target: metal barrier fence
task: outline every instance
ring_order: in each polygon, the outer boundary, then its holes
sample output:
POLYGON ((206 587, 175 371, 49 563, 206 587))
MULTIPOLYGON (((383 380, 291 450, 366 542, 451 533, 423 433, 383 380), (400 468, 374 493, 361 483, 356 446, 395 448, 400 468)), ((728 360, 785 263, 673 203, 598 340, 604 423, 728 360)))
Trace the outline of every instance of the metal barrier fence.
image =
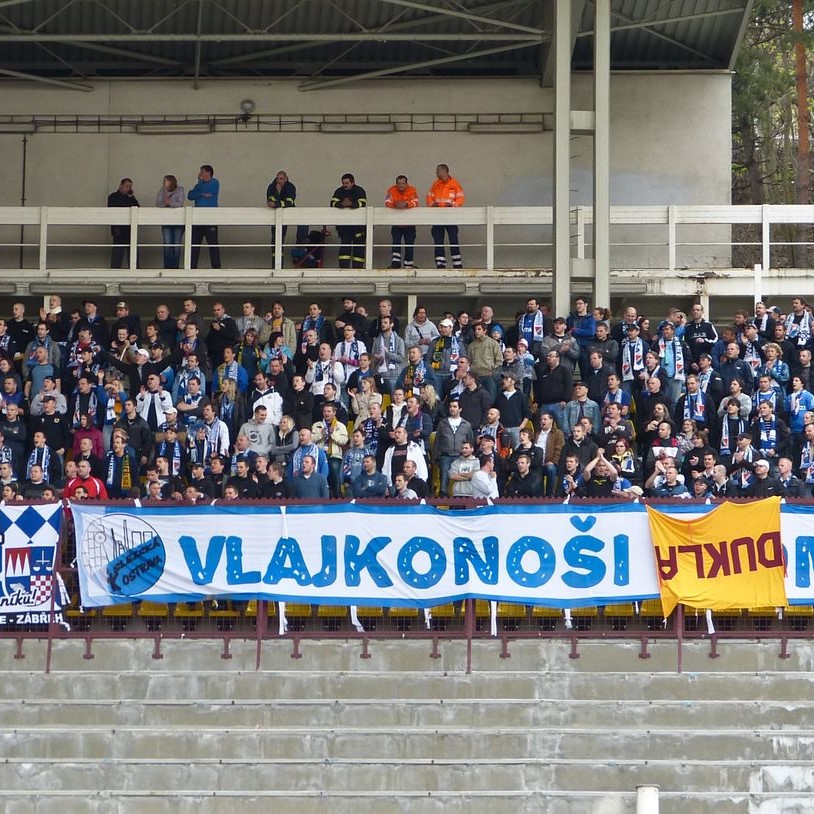
MULTIPOLYGON (((428 227, 435 224, 461 225, 466 267, 484 270, 551 267, 553 208, 549 206, 470 206, 457 209, 414 209, 407 212, 379 207, 354 210, 308 207, 278 209, 239 207, 181 209, 34 206, 30 207, 0 207, 0 249, 8 253, 0 266, 8 268, 19 250, 19 267, 24 267, 23 251, 31 258, 24 265, 41 270, 88 267, 87 249, 109 250, 109 226, 129 227, 130 235, 126 253, 131 269, 138 266, 140 249, 152 249, 146 268, 160 268, 160 226, 183 227, 181 270, 191 270, 192 226, 230 227, 220 238, 236 251, 228 263, 231 268, 282 268, 285 250, 290 248, 298 225, 319 229, 322 224, 366 226, 366 271, 389 266, 389 227, 396 225, 421 226, 422 266, 433 266, 428 227), (289 227, 288 246, 284 246, 283 230, 289 227), (273 242, 270 237, 270 227, 276 228, 273 242), (239 252, 252 249, 255 254, 239 252)), ((814 224, 814 207, 790 205, 667 205, 661 206, 611 206, 611 269, 658 269, 670 272, 683 269, 743 267, 761 263, 763 269, 790 265, 790 250, 796 247, 813 248, 807 228, 814 224)), ((571 251, 578 272, 580 261, 591 262, 593 233, 593 207, 576 205, 571 211, 571 251)))

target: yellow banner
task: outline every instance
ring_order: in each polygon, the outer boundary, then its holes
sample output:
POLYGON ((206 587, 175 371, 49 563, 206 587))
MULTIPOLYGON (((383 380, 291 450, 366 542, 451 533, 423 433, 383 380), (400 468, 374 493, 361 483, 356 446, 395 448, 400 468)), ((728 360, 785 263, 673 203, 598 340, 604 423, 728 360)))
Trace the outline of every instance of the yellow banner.
POLYGON ((697 519, 682 520, 647 507, 665 615, 669 615, 678 603, 697 609, 721 610, 760 607, 783 607, 787 605, 784 581, 785 567, 780 535, 780 497, 742 504, 725 503, 697 519))

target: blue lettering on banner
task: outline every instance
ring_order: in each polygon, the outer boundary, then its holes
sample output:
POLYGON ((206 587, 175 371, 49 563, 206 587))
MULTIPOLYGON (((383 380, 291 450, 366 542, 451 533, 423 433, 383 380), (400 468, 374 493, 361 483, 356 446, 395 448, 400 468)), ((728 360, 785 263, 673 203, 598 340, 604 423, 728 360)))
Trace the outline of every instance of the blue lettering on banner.
POLYGON ((260 580, 260 570, 243 572, 243 543, 242 538, 230 535, 226 540, 225 545, 227 556, 227 583, 230 585, 242 585, 256 583, 260 580))
POLYGON ((310 584, 311 576, 304 559, 298 541, 292 538, 280 538, 274 551, 263 578, 264 583, 274 585, 285 579, 292 579, 298 584, 304 586, 310 584))
POLYGON ((587 552, 601 553, 605 546, 603 541, 595 537, 587 535, 581 535, 570 539, 565 545, 563 554, 566 563, 573 569, 580 569, 586 573, 579 573, 574 570, 565 571, 561 580, 569 587, 583 589, 593 587, 601 582, 605 577, 607 569, 603 561, 587 552))
POLYGON ((233 585, 251 584, 260 581, 260 571, 243 572, 243 542, 240 537, 219 535, 211 537, 206 552, 205 562, 202 563, 196 539, 187 535, 182 535, 178 541, 193 582, 198 585, 205 585, 211 582, 220 563, 224 550, 226 551, 226 571, 228 584, 233 585))
POLYGON ((544 539, 534 536, 523 536, 513 543, 508 552, 507 556, 506 565, 508 576, 517 584, 524 587, 540 587, 549 581, 554 572, 556 565, 556 557, 553 547, 544 539), (524 555, 532 551, 537 555, 539 562, 539 568, 533 572, 526 571, 522 562, 524 555))
POLYGON ((629 584, 630 577, 629 570, 629 539, 627 535, 616 535, 614 538, 614 584, 620 586, 624 586, 629 584))
POLYGON ((352 535, 346 535, 345 546, 345 584, 350 587, 360 586, 362 572, 367 570, 376 586, 382 588, 390 587, 394 584, 376 557, 392 540, 387 537, 376 537, 371 539, 364 551, 360 551, 361 540, 357 537, 352 535))
POLYGON ((573 570, 565 572, 562 579, 565 584, 573 588, 583 589, 592 587, 600 583, 605 577, 607 570, 605 563, 598 557, 591 556, 589 552, 598 553, 604 550, 605 546, 604 542, 598 538, 584 533, 591 530, 596 522, 596 518, 592 516, 581 518, 574 516, 569 518, 571 525, 579 531, 583 533, 570 539, 564 546, 563 556, 567 564, 573 568, 582 570, 587 573, 579 573, 573 570))
POLYGON ((313 575, 311 583, 314 587, 320 588, 329 586, 334 584, 336 580, 338 571, 337 566, 337 538, 332 535, 323 535, 321 538, 322 560, 322 567, 319 572, 313 575))
POLYGON ((811 587, 811 570, 814 565, 814 537, 808 536, 798 536, 796 539, 796 568, 795 581, 796 587, 807 588, 811 587))
POLYGON ((427 589, 436 585, 443 577, 447 564, 447 558, 442 546, 433 539, 422 537, 413 537, 402 546, 399 552, 397 563, 399 573, 404 582, 412 587, 419 589, 427 589), (429 558, 430 566, 424 574, 416 570, 413 563, 415 556, 422 551, 429 558))
POLYGON ((465 537, 456 537, 453 541, 453 554, 456 585, 465 585, 469 583, 469 565, 471 565, 482 583, 488 585, 496 585, 498 581, 499 551, 499 539, 493 535, 483 538, 484 557, 481 558, 472 540, 465 537))
MULTIPOLYGON (((193 582, 198 585, 206 585, 212 582, 225 552, 226 556, 226 580, 229 585, 248 585, 262 582, 273 586, 289 579, 302 586, 327 587, 335 583, 338 575, 338 543, 335 535, 321 535, 321 568, 312 574, 307 564, 299 541, 290 537, 279 538, 262 578, 259 570, 243 571, 243 542, 242 537, 218 535, 211 537, 202 561, 197 541, 189 535, 182 535, 178 541, 193 582)), ((431 588, 439 583, 447 571, 448 559, 442 545, 431 538, 415 536, 409 539, 399 550, 396 564, 401 579, 408 585, 419 590, 431 588), (423 573, 414 566, 414 558, 421 552, 428 558, 429 568, 423 573)), ((519 586, 538 587, 549 581, 555 572, 557 559, 554 549, 548 541, 533 535, 519 538, 509 549, 506 561, 507 573, 519 586), (537 557, 539 567, 531 572, 521 562, 527 554, 537 557)), ((570 569, 564 572, 561 581, 570 588, 581 589, 595 587, 605 579, 609 567, 599 555, 606 549, 606 543, 596 536, 581 534, 568 539, 561 555, 570 569)), ((500 538, 488 536, 483 538, 483 556, 471 538, 457 536, 452 542, 455 585, 469 585, 471 569, 483 585, 497 585, 499 578, 500 538)), ((389 587, 394 584, 377 557, 393 540, 383 537, 372 538, 365 548, 357 536, 347 535, 345 539, 345 577, 347 586, 359 586, 363 572, 368 571, 373 582, 380 587, 389 587)), ((629 584, 629 537, 617 534, 613 541, 614 563, 614 585, 629 584)), ((153 563, 151 578, 153 583, 164 564, 163 556, 160 563, 153 563)), ((123 588, 112 575, 111 584, 114 592, 121 593, 123 588)), ((138 593, 151 586, 143 584, 125 593, 138 593)), ((110 572, 114 576, 124 564, 117 562, 110 572)), ((583 523, 581 527, 590 528, 594 523, 583 523)), ((131 551, 128 559, 133 560, 135 555, 131 551)))
POLYGON ((196 540, 189 535, 181 535, 178 541, 192 580, 197 585, 206 585, 211 582, 221 559, 226 540, 225 536, 219 535, 212 537, 206 550, 206 562, 202 563, 196 540))

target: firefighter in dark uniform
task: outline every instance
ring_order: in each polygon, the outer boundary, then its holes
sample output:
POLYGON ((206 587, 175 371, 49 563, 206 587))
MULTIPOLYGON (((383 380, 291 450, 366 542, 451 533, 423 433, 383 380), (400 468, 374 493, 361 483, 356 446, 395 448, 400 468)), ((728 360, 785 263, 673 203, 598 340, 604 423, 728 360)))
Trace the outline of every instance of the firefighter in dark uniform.
MULTIPOLYGON (((340 240, 338 261, 339 268, 363 268, 365 263, 365 252, 366 232, 365 225, 337 226, 337 230, 340 240)), ((335 208, 342 209, 358 209, 366 207, 367 199, 365 189, 355 184, 355 177, 351 174, 343 174, 341 181, 341 186, 335 190, 330 205, 335 208)))

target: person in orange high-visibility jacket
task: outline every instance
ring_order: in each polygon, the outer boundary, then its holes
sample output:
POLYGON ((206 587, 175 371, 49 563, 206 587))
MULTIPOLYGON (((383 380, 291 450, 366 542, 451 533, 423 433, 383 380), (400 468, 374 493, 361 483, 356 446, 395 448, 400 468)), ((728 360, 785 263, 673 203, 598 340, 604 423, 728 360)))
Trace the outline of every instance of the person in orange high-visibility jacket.
MULTIPOLYGON (((365 264, 365 254, 366 228, 362 225, 337 226, 337 233, 340 239, 338 262, 339 268, 363 268, 365 264)), ((330 206, 334 208, 345 209, 359 209, 367 206, 367 198, 365 190, 360 186, 356 185, 354 175, 347 173, 341 177, 341 186, 336 189, 331 199, 330 206)))
MULTIPOLYGON (((392 225, 391 230, 392 247, 391 252, 391 268, 397 269, 402 267, 401 243, 404 242, 404 268, 410 269, 414 268, 414 249, 416 238, 416 226, 392 225)), ((396 183, 388 189, 385 200, 385 207, 395 209, 412 209, 419 205, 418 193, 414 187, 408 184, 407 176, 399 175, 396 179, 396 183)))
MULTIPOLYGON (((427 197, 427 206, 432 207, 458 207, 463 206, 465 198, 463 189, 457 180, 450 176, 448 164, 439 164, 436 169, 437 178, 431 187, 427 197)), ((440 269, 446 268, 446 260, 444 242, 445 231, 449 239, 452 264, 453 268, 463 268, 460 249, 457 225, 436 225, 431 228, 431 232, 435 246, 435 253, 436 267, 440 269)))

